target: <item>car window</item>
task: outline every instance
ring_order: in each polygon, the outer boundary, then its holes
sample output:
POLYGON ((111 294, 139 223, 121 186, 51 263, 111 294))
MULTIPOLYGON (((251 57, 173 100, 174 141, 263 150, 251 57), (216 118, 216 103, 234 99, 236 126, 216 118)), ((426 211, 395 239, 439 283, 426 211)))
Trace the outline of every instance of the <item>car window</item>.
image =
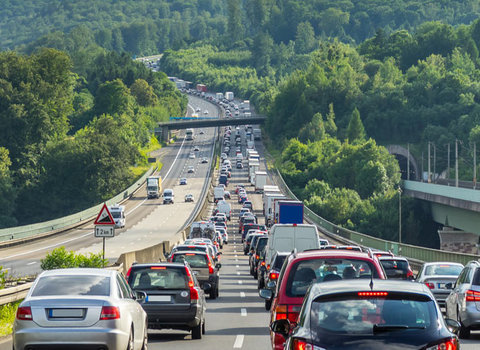
POLYGON ((153 266, 151 267, 139 268, 132 271, 129 280, 129 282, 133 289, 146 290, 157 290, 180 289, 185 289, 187 284, 185 276, 185 269, 183 268, 159 266, 153 266))
POLYGON ((292 266, 289 273, 286 288, 286 294, 290 297, 301 297, 305 296, 307 290, 312 283, 325 282, 337 280, 347 279, 370 278, 372 271, 375 279, 379 277, 373 263, 369 261, 352 259, 343 259, 311 259, 299 261, 292 266))
POLYGON ((272 269, 278 270, 277 271, 281 269, 286 258, 286 255, 282 255, 282 256, 277 255, 273 264, 272 269))
POLYGON ((45 276, 40 278, 34 288, 31 295, 34 297, 41 296, 65 295, 76 296, 84 295, 93 296, 110 296, 110 277, 106 276, 84 275, 62 275, 60 276, 45 276))
POLYGON ((260 237, 257 242, 256 247, 257 248, 255 248, 257 252, 261 251, 266 245, 268 241, 268 237, 260 237))
POLYGON ((207 256, 205 255, 185 253, 186 254, 175 254, 172 260, 174 262, 181 262, 185 261, 189 263, 189 265, 193 268, 204 268, 208 267, 207 256))
MULTIPOLYGON (((375 326, 379 328, 391 326, 403 326, 416 329, 429 329, 436 326, 436 312, 434 301, 427 298, 421 299, 411 299, 407 297, 394 298, 396 299, 374 297, 370 298, 360 297, 357 295, 349 295, 341 297, 316 299, 313 303, 310 311, 311 317, 312 336, 319 338, 330 333, 357 334, 371 334, 375 326)), ((406 331, 406 329, 397 329, 396 332, 406 331)))
POLYGON ((387 260, 383 259, 379 261, 382 265, 388 278, 402 278, 407 274, 409 266, 408 267, 408 262, 404 260, 390 259, 387 260))
POLYGON ((480 268, 477 268, 475 271, 474 277, 472 281, 472 285, 479 286, 480 286, 480 268))
POLYGON ((425 268, 425 270, 424 274, 427 275, 437 275, 454 276, 458 276, 462 270, 463 267, 458 265, 442 264, 440 265, 430 265, 425 268))
POLYGON ((120 297, 123 298, 131 298, 132 296, 130 290, 129 290, 127 285, 123 282, 121 277, 118 274, 117 277, 117 288, 119 289, 120 297))

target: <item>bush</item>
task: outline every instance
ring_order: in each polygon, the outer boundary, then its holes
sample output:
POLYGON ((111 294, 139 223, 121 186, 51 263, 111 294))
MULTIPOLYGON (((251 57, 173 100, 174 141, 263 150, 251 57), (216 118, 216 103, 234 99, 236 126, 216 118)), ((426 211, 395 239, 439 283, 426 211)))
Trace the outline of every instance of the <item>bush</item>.
POLYGON ((66 251, 65 247, 62 247, 55 249, 50 253, 43 259, 41 261, 41 267, 43 270, 47 270, 63 268, 74 268, 78 267, 83 268, 100 268, 105 266, 107 262, 107 259, 103 259, 101 252, 97 254, 90 253, 88 256, 80 254, 77 254, 73 251, 66 251))
POLYGON ((0 289, 2 289, 4 288, 7 274, 7 271, 3 270, 3 266, 0 266, 0 289))

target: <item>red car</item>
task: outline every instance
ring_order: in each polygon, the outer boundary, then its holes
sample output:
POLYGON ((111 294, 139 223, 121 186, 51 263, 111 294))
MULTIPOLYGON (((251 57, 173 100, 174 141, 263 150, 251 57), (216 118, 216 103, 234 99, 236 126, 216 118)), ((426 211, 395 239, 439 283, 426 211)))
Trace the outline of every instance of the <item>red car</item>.
MULTIPOLYGON (((386 279, 384 271, 377 258, 368 253, 344 250, 310 250, 300 253, 294 253, 287 257, 279 277, 275 292, 270 289, 262 289, 260 293, 261 297, 268 300, 272 300, 272 305, 270 310, 271 322, 281 319, 287 319, 295 326, 306 292, 311 284, 346 279, 371 278, 372 274, 374 279, 386 279)), ((281 334, 270 332, 272 348, 276 350, 283 350, 285 339, 281 334)))

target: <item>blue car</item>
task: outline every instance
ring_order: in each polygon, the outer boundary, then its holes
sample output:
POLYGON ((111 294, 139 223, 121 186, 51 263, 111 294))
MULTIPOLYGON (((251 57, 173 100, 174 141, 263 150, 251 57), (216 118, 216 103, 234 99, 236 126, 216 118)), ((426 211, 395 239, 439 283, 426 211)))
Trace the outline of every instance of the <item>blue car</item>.
POLYGON ((180 185, 187 185, 187 179, 185 178, 181 178, 180 181, 180 185))

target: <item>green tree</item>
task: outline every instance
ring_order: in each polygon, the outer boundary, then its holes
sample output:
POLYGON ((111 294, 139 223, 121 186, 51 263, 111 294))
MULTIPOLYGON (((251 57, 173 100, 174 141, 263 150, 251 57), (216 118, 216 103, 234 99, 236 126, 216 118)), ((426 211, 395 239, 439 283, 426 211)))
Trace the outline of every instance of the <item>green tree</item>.
POLYGON ((323 118, 321 113, 316 113, 310 122, 300 129, 299 134, 299 140, 304 143, 318 141, 325 137, 325 128, 323 118))
POLYGON ((242 23, 241 7, 240 6, 241 2, 234 0, 227 0, 227 5, 228 27, 228 42, 235 42, 241 39, 243 36, 244 29, 242 23))
POLYGON ((0 146, 0 228, 8 227, 12 226, 16 224, 16 220, 13 215, 15 206, 15 202, 17 193, 13 185, 13 180, 10 169, 11 163, 8 150, 0 146))
POLYGON ((326 120, 324 124, 326 133, 327 133, 332 137, 336 137, 337 131, 337 127, 335 123, 335 115, 333 105, 333 103, 329 103, 329 111, 327 115, 326 120))
POLYGON ((305 54, 310 52, 315 49, 316 42, 314 30, 310 22, 303 22, 298 24, 296 33, 295 42, 295 51, 300 54, 305 54))
POLYGON ((126 113, 132 116, 133 112, 133 99, 127 86, 119 79, 115 79, 114 81, 103 83, 99 88, 95 97, 95 111, 97 115, 106 114, 112 115, 126 113))
POLYGON ((364 127, 360 117, 360 113, 356 107, 352 113, 350 121, 348 125, 347 132, 347 139, 352 143, 365 141, 366 135, 364 127))
POLYGON ((158 99, 152 87, 148 83, 148 82, 142 79, 137 79, 134 83, 130 88, 131 93, 135 98, 137 102, 140 106, 153 106, 158 103, 158 99))

